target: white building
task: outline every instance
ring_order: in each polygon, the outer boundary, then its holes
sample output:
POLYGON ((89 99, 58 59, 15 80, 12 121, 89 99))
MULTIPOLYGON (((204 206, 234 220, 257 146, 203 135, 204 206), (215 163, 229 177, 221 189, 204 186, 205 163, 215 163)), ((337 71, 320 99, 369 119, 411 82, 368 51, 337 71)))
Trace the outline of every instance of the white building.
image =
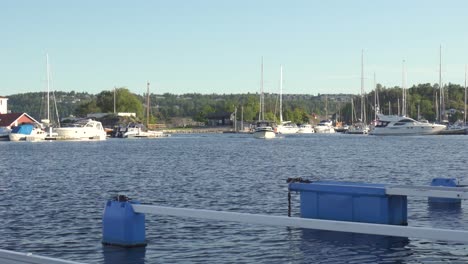
POLYGON ((1 96, 0 97, 0 114, 4 114, 8 113, 8 111, 7 102, 8 98, 1 96))

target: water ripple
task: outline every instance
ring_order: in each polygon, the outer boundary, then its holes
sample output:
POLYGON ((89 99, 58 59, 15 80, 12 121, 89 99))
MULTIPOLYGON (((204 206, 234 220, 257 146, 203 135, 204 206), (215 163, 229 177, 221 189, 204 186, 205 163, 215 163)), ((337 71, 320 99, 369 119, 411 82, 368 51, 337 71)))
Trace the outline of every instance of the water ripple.
MULTIPOLYGON (((415 185, 427 185, 433 177, 463 177, 468 171, 465 165, 468 161, 466 136, 402 137, 368 137, 341 135, 310 135, 285 137, 273 140, 255 140, 249 135, 183 135, 160 140, 110 140, 103 142, 0 142, 0 235, 2 248, 91 263, 119 264, 134 263, 299 263, 468 263, 468 250, 464 244, 329 232, 155 216, 147 216, 147 236, 149 243, 145 249, 124 249, 101 246, 101 219, 105 201, 119 192, 146 203, 182 207, 277 215, 287 215, 287 186, 285 181, 289 177, 302 177, 311 179, 344 180, 415 185)), ((409 202, 409 225, 417 226, 458 229, 468 229, 468 212, 462 208, 438 208, 427 205, 427 199, 410 197, 409 202)), ((293 195, 293 215, 298 216, 298 195, 293 195)))

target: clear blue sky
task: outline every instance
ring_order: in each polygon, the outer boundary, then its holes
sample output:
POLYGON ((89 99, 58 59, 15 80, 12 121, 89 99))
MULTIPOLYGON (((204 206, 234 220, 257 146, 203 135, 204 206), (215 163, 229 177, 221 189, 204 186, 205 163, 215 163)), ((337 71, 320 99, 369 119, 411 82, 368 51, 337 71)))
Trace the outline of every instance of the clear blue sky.
POLYGON ((146 91, 146 81, 150 80, 152 93, 254 93, 260 90, 260 63, 263 55, 265 68, 265 91, 279 92, 279 65, 284 64, 284 93, 360 93, 361 49, 365 50, 365 90, 372 90, 374 71, 378 82, 388 87, 402 84, 402 60, 406 59, 407 85, 438 82, 439 60, 439 46, 442 45, 443 83, 464 83, 464 66, 468 61, 468 1, 347 1, 241 0, 99 1, 6 0, 0 2, 0 95, 46 90, 45 53, 49 54, 52 73, 52 86, 54 90, 96 93, 116 87, 125 86, 139 95, 146 91))

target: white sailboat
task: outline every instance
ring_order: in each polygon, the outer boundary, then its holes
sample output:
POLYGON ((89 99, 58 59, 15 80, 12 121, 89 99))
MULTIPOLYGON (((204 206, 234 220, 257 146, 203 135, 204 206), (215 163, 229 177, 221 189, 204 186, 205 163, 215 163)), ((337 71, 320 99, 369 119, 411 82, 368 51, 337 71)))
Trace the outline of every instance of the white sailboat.
POLYGON ((168 137, 171 135, 161 132, 163 131, 157 131, 149 130, 150 110, 150 93, 149 88, 150 84, 148 80, 147 82, 147 93, 146 116, 146 127, 141 124, 136 123, 138 124, 131 123, 126 126, 123 131, 121 131, 120 135, 117 135, 117 137, 126 138, 157 138, 168 137))
MULTIPOLYGON (((364 93, 364 73, 363 52, 362 50, 361 61, 361 101, 360 116, 360 120, 357 122, 353 122, 353 123, 348 129, 346 132, 348 134, 368 134, 369 130, 369 128, 366 122, 365 108, 365 104, 364 102, 365 98, 364 93)), ((351 106, 354 107, 354 105, 351 106)))
POLYGON ((262 57, 261 70, 261 86, 260 101, 260 105, 259 118, 257 123, 256 124, 255 130, 253 134, 254 138, 264 139, 268 139, 275 138, 276 136, 274 131, 271 125, 271 122, 266 121, 264 117, 264 111, 265 113, 264 104, 264 99, 263 78, 263 59, 262 57))
POLYGON ((467 114, 466 112, 467 110, 467 83, 466 85, 467 79, 467 67, 465 64, 465 73, 464 92, 464 116, 463 121, 459 120, 453 124, 449 125, 447 129, 447 134, 468 134, 467 114))
MULTIPOLYGON (((336 133, 335 129, 334 129, 332 120, 328 119, 324 119, 326 120, 321 120, 314 128, 315 133, 336 133)), ((325 102, 326 118, 328 118, 328 100, 326 96, 325 102)))
POLYGON ((276 126, 277 133, 282 134, 293 134, 297 133, 299 129, 296 124, 290 121, 283 121, 282 107, 282 103, 283 77, 283 69, 281 65, 280 67, 280 99, 279 108, 280 124, 276 126))
MULTIPOLYGON (((46 115, 46 119, 42 119, 41 122, 46 128, 46 132, 47 134, 46 139, 54 139, 57 137, 57 133, 53 132, 52 123, 51 125, 50 104, 50 70, 49 57, 47 53, 46 55, 46 70, 47 90, 47 94, 46 115)), ((56 103, 55 99, 54 101, 57 117, 57 123, 59 127, 60 125, 56 103)))

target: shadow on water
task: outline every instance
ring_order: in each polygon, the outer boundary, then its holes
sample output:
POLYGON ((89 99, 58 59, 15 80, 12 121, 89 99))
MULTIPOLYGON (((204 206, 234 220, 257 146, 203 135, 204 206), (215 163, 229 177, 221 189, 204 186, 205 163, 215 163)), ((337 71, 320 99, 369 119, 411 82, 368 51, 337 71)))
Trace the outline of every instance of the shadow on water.
POLYGON ((430 217, 440 217, 445 218, 446 214, 450 214, 452 217, 457 216, 461 217, 463 212, 462 208, 460 203, 444 203, 428 202, 428 212, 430 217))
POLYGON ((325 263, 340 263, 344 260, 348 259, 353 263, 401 263, 395 260, 408 260, 413 253, 408 247, 409 242, 409 238, 371 235, 351 233, 327 231, 303 229, 300 233, 300 240, 299 249, 304 257, 304 262, 325 263))
POLYGON ((145 264, 146 247, 128 248, 124 248, 112 246, 104 246, 102 251, 104 258, 104 263, 107 264, 145 264))

